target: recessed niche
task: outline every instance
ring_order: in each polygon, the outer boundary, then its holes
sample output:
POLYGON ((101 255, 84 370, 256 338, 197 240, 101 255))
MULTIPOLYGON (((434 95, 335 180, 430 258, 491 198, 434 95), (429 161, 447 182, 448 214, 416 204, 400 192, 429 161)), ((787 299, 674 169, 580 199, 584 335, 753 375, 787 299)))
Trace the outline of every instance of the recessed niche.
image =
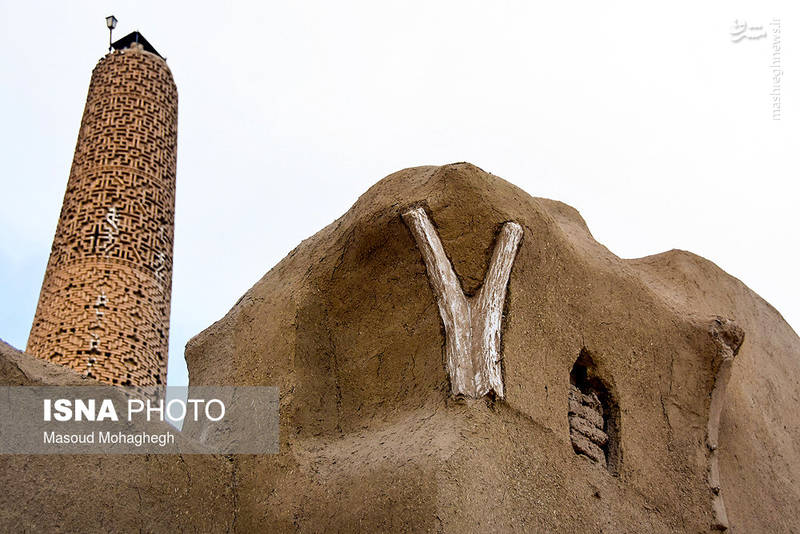
POLYGON ((619 408, 607 380, 603 379, 599 374, 593 358, 587 350, 583 349, 573 366, 570 376, 570 386, 568 398, 568 415, 571 443, 576 454, 580 454, 605 467, 612 473, 617 473, 620 464, 621 454, 619 439, 619 408))

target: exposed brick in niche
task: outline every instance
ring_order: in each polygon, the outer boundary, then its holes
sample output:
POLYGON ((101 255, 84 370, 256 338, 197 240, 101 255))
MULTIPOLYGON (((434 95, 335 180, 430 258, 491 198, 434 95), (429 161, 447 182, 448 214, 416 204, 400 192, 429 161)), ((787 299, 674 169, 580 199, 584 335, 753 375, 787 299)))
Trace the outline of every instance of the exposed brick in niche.
POLYGON ((568 415, 571 443, 576 454, 581 454, 602 465, 613 473, 617 473, 620 459, 619 430, 619 411, 618 406, 606 382, 600 378, 593 359, 587 350, 583 348, 570 373, 570 385, 568 397, 568 415))

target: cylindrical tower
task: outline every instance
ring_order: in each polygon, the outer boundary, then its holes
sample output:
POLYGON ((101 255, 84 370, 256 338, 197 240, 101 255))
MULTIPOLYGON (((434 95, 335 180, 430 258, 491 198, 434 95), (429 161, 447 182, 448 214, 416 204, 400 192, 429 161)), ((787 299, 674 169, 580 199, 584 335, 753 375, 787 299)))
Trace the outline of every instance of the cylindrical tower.
POLYGON ((177 90, 167 63, 137 31, 114 43, 114 50, 101 59, 93 71, 75 154, 26 352, 109 383, 142 388, 166 384, 172 265, 177 134, 177 90))

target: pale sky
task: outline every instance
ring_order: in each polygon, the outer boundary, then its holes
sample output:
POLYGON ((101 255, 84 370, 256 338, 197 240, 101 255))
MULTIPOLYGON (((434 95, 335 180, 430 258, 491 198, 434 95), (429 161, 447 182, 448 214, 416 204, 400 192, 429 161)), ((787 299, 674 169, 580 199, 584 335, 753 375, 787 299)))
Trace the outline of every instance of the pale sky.
POLYGON ((0 0, 0 160, 3 166, 0 223, 0 337, 21 349, 25 347, 64 193, 92 69, 108 48, 104 17, 113 13, 119 20, 115 39, 138 29, 168 61, 179 90, 179 112, 176 222, 168 384, 186 385, 183 345, 194 335, 223 316, 243 293, 296 245, 344 213, 367 188, 382 177, 408 166, 468 161, 519 186, 532 195, 562 200, 580 210, 596 239, 622 258, 634 258, 677 248, 703 255, 748 285, 777 308, 796 331, 800 325, 798 210, 800 135, 798 124, 798 6, 793 1, 629 2, 436 1, 158 2, 31 2, 0 0), (773 19, 780 20, 781 121, 772 118, 773 19))

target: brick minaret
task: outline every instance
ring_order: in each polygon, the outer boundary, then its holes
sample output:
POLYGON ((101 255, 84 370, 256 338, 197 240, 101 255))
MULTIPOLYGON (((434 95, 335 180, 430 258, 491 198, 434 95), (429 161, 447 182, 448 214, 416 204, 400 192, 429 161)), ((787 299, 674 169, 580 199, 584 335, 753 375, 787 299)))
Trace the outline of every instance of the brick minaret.
POLYGON ((93 72, 67 187, 26 352, 112 384, 148 387, 166 383, 172 266, 177 130, 177 89, 165 60, 137 31, 113 43, 114 50, 99 61, 93 72))

